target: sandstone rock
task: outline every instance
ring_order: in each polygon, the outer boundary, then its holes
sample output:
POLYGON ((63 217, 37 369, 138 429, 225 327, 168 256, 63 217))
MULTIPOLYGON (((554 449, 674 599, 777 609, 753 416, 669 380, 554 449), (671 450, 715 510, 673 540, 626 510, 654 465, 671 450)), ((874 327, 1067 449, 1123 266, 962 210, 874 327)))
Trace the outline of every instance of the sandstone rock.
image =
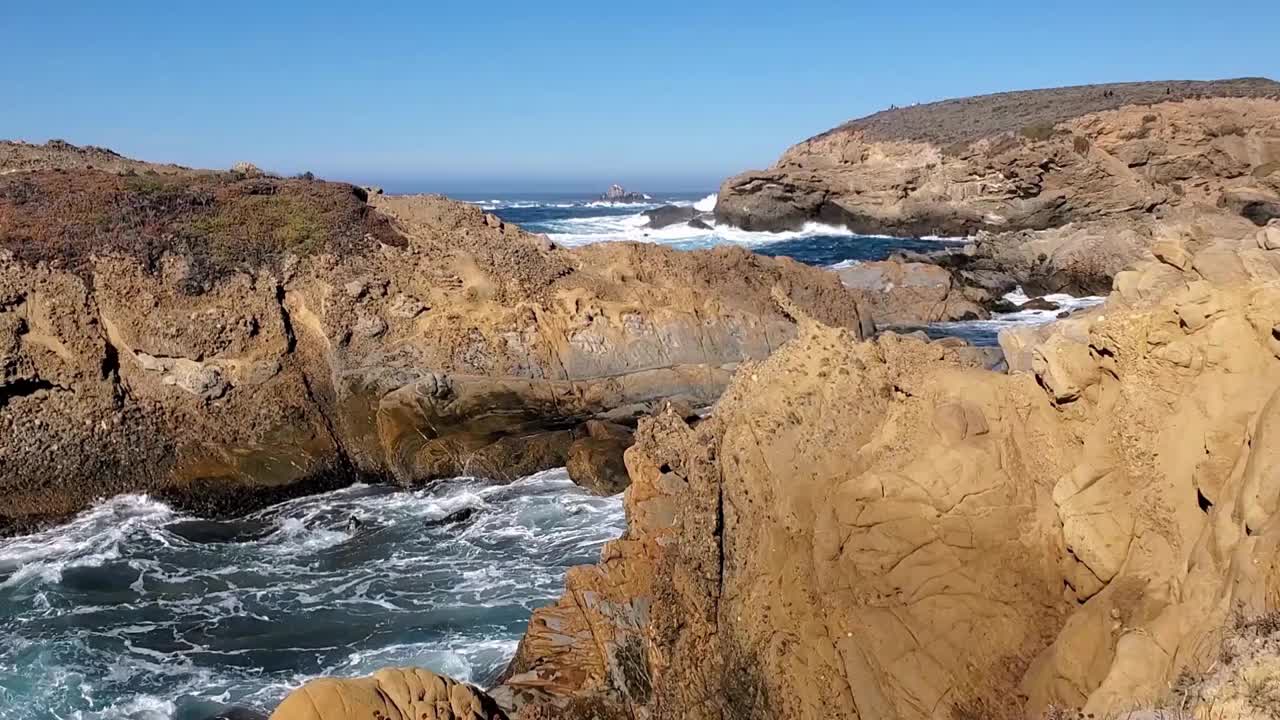
MULTIPOLYGON (((1182 277, 1130 306, 1118 292, 1099 310, 1040 329, 1020 346, 1034 358, 1035 375, 988 373, 965 366, 952 347, 887 333, 865 343, 801 318, 800 334, 766 360, 738 373, 710 418, 692 428, 670 413, 642 422, 629 452, 628 533, 605 548, 599 565, 570 571, 562 601, 536 612, 499 694, 528 718, 548 708, 594 707, 600 716, 694 719, 736 717, 837 718, 1039 717, 1050 707, 1115 718, 1135 707, 1159 708, 1175 679, 1223 672, 1218 640, 1235 619, 1274 613, 1280 585, 1280 483, 1274 481, 1280 443, 1280 367, 1272 332, 1280 322, 1280 282, 1246 274, 1197 271, 1210 265, 1197 256, 1183 274, 1166 262, 1149 261, 1133 269, 1139 278, 1157 267, 1182 277)), ((1224 691, 1193 698, 1187 707, 1238 706, 1244 684, 1226 676, 1206 686, 1224 691)), ((1224 263, 1222 243, 1208 242, 1209 262, 1224 263)))
POLYGON ((611 423, 594 420, 583 425, 588 436, 577 440, 568 449, 567 471, 571 479, 577 484, 599 495, 610 496, 624 491, 630 483, 623 457, 625 452, 633 443, 633 434, 628 428, 611 423))
POLYGON ((1186 270, 1191 263, 1191 256, 1182 243, 1176 239, 1161 239, 1152 246, 1152 252, 1157 258, 1179 270, 1186 270))
POLYGON ((986 317, 985 310, 954 289, 951 272, 937 265, 909 262, 886 261, 882 262, 866 262, 836 271, 844 285, 856 291, 868 313, 877 324, 920 323, 986 317))
POLYGON ((811 221, 843 225, 859 233, 919 237, 988 235, 976 245, 1033 294, 1068 292, 1075 295, 1106 293, 1113 275, 1141 257, 1153 242, 1149 227, 1158 215, 1221 205, 1221 213, 1259 225, 1280 214, 1280 196, 1253 180, 1252 173, 1280 162, 1271 140, 1280 130, 1280 94, 1274 81, 1241 79, 1193 86, 1179 83, 1124 84, 1111 97, 1087 87, 1008 93, 895 109, 845 124, 790 148, 767 170, 746 172, 723 182, 715 211, 718 221, 751 230, 794 230, 811 221))
POLYGON ((425 670, 414 668, 382 669, 370 677, 355 679, 323 679, 311 681, 289 695, 271 715, 271 720, 471 720, 505 720, 506 716, 487 695, 475 688, 425 670))
POLYGON ((411 319, 416 317, 429 309, 426 305, 416 298, 403 294, 398 294, 393 300, 389 308, 389 312, 392 316, 407 319, 411 319))
POLYGON ((1264 228, 1259 230, 1257 234, 1258 247, 1265 250, 1280 250, 1280 221, 1272 221, 1264 228))

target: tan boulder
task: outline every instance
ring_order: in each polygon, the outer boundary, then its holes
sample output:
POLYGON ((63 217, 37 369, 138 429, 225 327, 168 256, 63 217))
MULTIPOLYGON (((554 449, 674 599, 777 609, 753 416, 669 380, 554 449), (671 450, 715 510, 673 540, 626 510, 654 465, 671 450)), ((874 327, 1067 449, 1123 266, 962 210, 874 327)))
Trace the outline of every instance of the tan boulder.
POLYGON ((633 434, 630 429, 616 424, 593 420, 584 425, 587 436, 576 440, 568 447, 566 468, 570 478, 577 484, 599 495, 610 496, 623 492, 631 484, 624 460, 624 453, 633 444, 633 434))
POLYGON ((270 716, 270 720, 505 720, 506 716, 489 697, 479 690, 446 677, 419 668, 391 668, 381 670, 369 677, 353 679, 326 678, 311 681, 291 693, 270 716))

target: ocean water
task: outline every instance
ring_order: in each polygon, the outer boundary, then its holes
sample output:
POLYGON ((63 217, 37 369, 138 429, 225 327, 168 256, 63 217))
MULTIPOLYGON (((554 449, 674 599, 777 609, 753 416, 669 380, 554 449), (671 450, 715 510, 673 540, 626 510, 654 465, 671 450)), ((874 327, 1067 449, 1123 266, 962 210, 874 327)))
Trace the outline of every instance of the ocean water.
POLYGON ((234 705, 270 710, 290 689, 318 675, 362 675, 390 665, 418 665, 481 684, 491 681, 511 657, 533 609, 559 597, 567 567, 596 561, 601 545, 625 529, 620 498, 590 497, 555 469, 500 487, 460 478, 416 493, 362 485, 285 503, 237 521, 212 523, 185 517, 142 495, 110 499, 61 527, 0 543, 0 719, 195 720, 234 705), (443 525, 440 520, 468 507, 475 512, 466 521, 443 525))
MULTIPOLYGON (((902 238, 880 235, 858 235, 844 228, 814 223, 806 224, 801 230, 775 233, 746 231, 728 226, 712 225, 710 230, 692 228, 684 223, 657 229, 649 228, 644 211, 665 205, 692 206, 707 213, 714 209, 717 195, 697 193, 653 194, 651 202, 617 204, 601 202, 589 195, 524 195, 487 198, 476 197, 462 198, 532 232, 543 233, 564 247, 599 242, 626 241, 651 242, 685 250, 706 248, 724 244, 736 244, 766 256, 786 256, 817 267, 840 268, 861 262, 883 260, 899 249, 924 252, 958 247, 966 238, 902 238)), ((1001 329, 1021 324, 1041 324, 1053 321, 1060 312, 1077 310, 1101 303, 1101 297, 1075 298, 1064 294, 1047 297, 1061 307, 1052 311, 1031 310, 1000 314, 983 321, 937 323, 903 330, 921 329, 933 337, 958 336, 975 345, 995 346, 1001 329)), ((1005 298, 1019 304, 1030 299, 1019 288, 1005 298)))

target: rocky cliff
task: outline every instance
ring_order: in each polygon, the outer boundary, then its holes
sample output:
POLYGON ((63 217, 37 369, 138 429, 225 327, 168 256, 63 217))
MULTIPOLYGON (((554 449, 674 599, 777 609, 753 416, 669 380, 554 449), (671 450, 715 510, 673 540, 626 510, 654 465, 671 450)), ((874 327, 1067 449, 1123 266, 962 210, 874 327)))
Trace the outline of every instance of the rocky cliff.
POLYGON ((647 245, 621 244, 566 251, 469 206, 430 196, 392 197, 337 183, 153 166, 133 161, 98 169, 106 151, 5 144, 0 157, 22 159, 0 176, 0 487, 6 494, 0 529, 10 531, 77 511, 98 496, 145 490, 199 512, 219 515, 370 475, 406 483, 465 473, 504 478, 564 463, 587 419, 629 420, 668 397, 698 406, 717 399, 737 362, 765 357, 795 333, 795 325, 768 297, 776 285, 815 315, 856 332, 861 325, 854 297, 832 276, 787 260, 761 258, 740 250, 681 253, 647 245))
POLYGON ((522 718, 974 718, 1116 716, 1135 707, 1170 706, 1200 718, 1269 718, 1264 690, 1276 678, 1266 626, 1280 604, 1280 223, 1209 239, 1166 228, 1153 259, 1119 275, 1109 303, 1024 343, 1025 370, 1004 375, 973 368, 948 348, 890 334, 862 343, 850 331, 803 319, 800 333, 763 362, 742 366, 712 416, 694 427, 670 413, 642 423, 626 459, 633 483, 627 494, 628 531, 604 550, 599 565, 571 571, 561 602, 536 612, 498 698, 522 718), (1231 666, 1238 674, 1196 685, 1231 666))
POLYGON ((1243 217, 1259 226, 1280 215, 1280 83, 1261 78, 1223 81, 1135 83, 1004 93, 889 110, 844 125, 789 148, 771 169, 744 173, 723 183, 715 213, 719 220, 752 230, 796 229, 806 221, 822 221, 870 234, 978 236, 978 255, 992 258, 1018 282, 1043 282, 1051 290, 1095 291, 1108 286, 1112 275, 1146 254, 1152 235, 1146 223, 1187 213, 1222 213, 1243 217))

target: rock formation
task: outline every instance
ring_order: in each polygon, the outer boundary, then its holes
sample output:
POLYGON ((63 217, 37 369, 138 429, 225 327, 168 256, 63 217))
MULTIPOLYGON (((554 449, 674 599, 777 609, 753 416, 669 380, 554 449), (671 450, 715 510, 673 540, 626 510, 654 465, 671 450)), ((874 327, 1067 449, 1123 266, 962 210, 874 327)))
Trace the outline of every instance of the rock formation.
POLYGON ((505 716, 492 699, 476 688, 460 683, 450 678, 417 668, 382 669, 370 677, 354 679, 323 679, 311 681, 289 695, 271 715, 269 720, 505 720, 505 716))
POLYGON ((1111 275, 1145 255, 1152 236, 1146 223, 1185 211, 1230 213, 1262 225, 1280 209, 1280 83, 1259 79, 1202 82, 1139 83, 1007 93, 900 108, 857 120, 793 146, 768 170, 746 172, 723 183, 715 211, 718 220, 752 230, 795 229, 815 219, 868 234, 978 236, 979 256, 992 257, 1019 282, 1047 282, 1046 291, 1095 290, 1109 285, 1111 275))
MULTIPOLYGON (((1075 710, 1101 718, 1166 703, 1174 681, 1216 669, 1223 634, 1240 620, 1280 611, 1280 253, 1268 249, 1279 225, 1205 238, 1194 227, 1164 228, 1153 259, 1120 274, 1107 305, 1057 324, 1023 346, 1027 370, 1004 375, 978 369, 950 348, 888 333, 864 343, 845 330, 802 318, 800 334, 761 363, 741 366, 710 418, 693 428, 670 413, 642 423, 629 453, 628 532, 603 550, 599 565, 571 570, 562 600, 536 613, 496 698, 522 718, 965 718, 1076 717, 1075 710)), ((1242 662, 1233 676, 1207 684, 1191 703, 1247 702, 1246 680, 1276 661, 1264 655, 1242 662)))
POLYGON ((780 286, 803 307, 835 325, 860 328, 856 299, 833 276, 788 260, 761 258, 735 248, 688 254, 650 245, 616 244, 566 251, 467 205, 431 196, 387 196, 336 183, 131 165, 113 172, 85 167, 99 154, 56 145, 41 165, 24 145, 24 169, 0 176, 0 486, 9 498, 0 512, 0 531, 10 532, 77 511, 99 496, 143 490, 205 515, 226 514, 368 476, 409 483, 466 473, 501 479, 566 463, 572 442, 586 436, 581 423, 593 418, 630 422, 660 401, 675 397, 697 407, 716 400, 737 362, 764 357, 795 333, 794 322, 775 308, 768 293, 780 286))
POLYGON ((598 200, 603 202, 620 203, 642 203, 647 202, 651 199, 647 194, 628 191, 620 185, 612 184, 605 193, 599 196, 598 200))
POLYGON ((863 311, 871 317, 877 325, 905 324, 985 318, 988 314, 981 302, 991 300, 986 294, 976 294, 968 288, 958 286, 951 272, 937 264, 891 260, 882 262, 866 262, 838 270, 837 274, 845 285, 858 293, 863 311))
POLYGON ((659 229, 683 223, 702 229, 706 229, 710 227, 705 221, 713 219, 713 215, 699 210, 691 206, 681 206, 665 205, 642 213, 649 220, 645 228, 654 229, 659 229))

